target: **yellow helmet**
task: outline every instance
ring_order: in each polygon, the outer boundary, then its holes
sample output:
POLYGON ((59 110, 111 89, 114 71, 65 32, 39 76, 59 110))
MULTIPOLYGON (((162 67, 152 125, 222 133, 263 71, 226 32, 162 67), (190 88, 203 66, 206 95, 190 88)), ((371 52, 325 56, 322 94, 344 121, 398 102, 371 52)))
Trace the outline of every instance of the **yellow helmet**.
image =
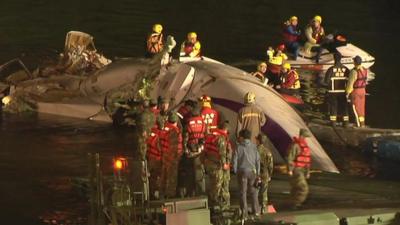
POLYGON ((262 67, 267 67, 267 64, 264 62, 262 62, 258 64, 257 69, 259 71, 260 71, 262 67))
POLYGON ((196 38, 197 38, 197 34, 194 32, 190 32, 191 33, 188 33, 187 37, 189 38, 187 39, 196 38))
POLYGON ((244 97, 244 102, 247 103, 254 103, 255 101, 256 96, 255 93, 251 92, 247 92, 244 97))
POLYGON ((206 107, 211 108, 211 97, 207 95, 202 95, 199 99, 199 100, 202 104, 203 107, 206 107))
POLYGON ((154 24, 153 27, 153 31, 157 33, 161 33, 163 29, 162 25, 160 24, 154 24))
POLYGON ((6 96, 2 98, 2 102, 4 105, 8 105, 11 101, 12 100, 11 96, 6 96))
POLYGON ((291 65, 288 63, 284 63, 282 67, 285 69, 290 70, 291 69, 291 65))
POLYGON ((290 16, 290 21, 298 20, 298 17, 296 16, 292 16, 291 18, 290 16))
POLYGON ((315 21, 319 21, 317 22, 322 23, 322 17, 318 15, 316 15, 313 19, 315 21))

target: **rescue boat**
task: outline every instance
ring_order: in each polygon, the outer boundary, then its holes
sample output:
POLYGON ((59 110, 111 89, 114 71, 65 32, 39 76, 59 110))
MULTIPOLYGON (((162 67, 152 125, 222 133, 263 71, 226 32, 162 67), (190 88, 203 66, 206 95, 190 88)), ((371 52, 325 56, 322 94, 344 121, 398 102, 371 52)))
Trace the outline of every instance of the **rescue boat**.
MULTIPOLYGON (((302 47, 296 60, 290 59, 286 61, 291 64, 292 68, 308 70, 322 71, 326 71, 330 67, 334 65, 333 53, 331 53, 327 50, 323 49, 319 62, 320 63, 316 63, 315 57, 316 53, 310 52, 312 53, 307 53, 303 47, 302 47)), ((375 58, 365 51, 358 47, 350 43, 346 43, 345 45, 335 48, 343 55, 341 61, 344 65, 350 69, 354 68, 353 59, 357 55, 362 58, 362 66, 367 69, 374 65, 375 61, 375 58)))

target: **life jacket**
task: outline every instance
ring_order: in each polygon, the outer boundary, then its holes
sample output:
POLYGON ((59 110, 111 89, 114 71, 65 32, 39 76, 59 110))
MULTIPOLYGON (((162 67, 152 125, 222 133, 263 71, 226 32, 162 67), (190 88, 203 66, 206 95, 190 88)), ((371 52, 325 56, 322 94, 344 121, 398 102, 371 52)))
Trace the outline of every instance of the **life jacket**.
POLYGON ((354 83, 353 87, 354 89, 365 88, 367 84, 368 73, 367 69, 363 68, 359 68, 358 70, 357 68, 357 79, 354 83))
POLYGON ((311 153, 310 148, 309 148, 307 143, 304 138, 302 138, 294 137, 293 139, 295 144, 299 145, 301 150, 300 151, 296 157, 296 158, 294 161, 294 166, 300 168, 310 168, 311 164, 311 153))
POLYGON ((287 75, 282 77, 282 87, 289 89, 299 89, 301 86, 298 73, 294 70, 290 70, 287 75), (285 85, 286 82, 288 82, 289 78, 293 78, 294 80, 293 84, 290 86, 285 85))
POLYGON ((332 69, 332 75, 330 78, 330 85, 328 91, 330 93, 344 93, 345 91, 348 78, 347 79, 346 72, 347 68, 343 66, 337 66, 339 67, 334 66, 332 69))
MULTIPOLYGON (((197 40, 195 43, 191 43, 191 42, 186 41, 184 42, 184 46, 183 50, 186 55, 189 55, 194 49, 195 45, 199 43, 197 40)), ((201 56, 200 55, 200 50, 199 52, 195 57, 201 56)))
POLYGON ((314 29, 313 27, 312 31, 313 29, 312 37, 316 40, 317 44, 318 42, 319 44, 322 39, 322 37, 324 34, 322 26, 321 25, 318 29, 314 29))
POLYGON ((219 113, 215 110, 211 108, 207 107, 203 107, 201 113, 201 115, 207 127, 207 129, 213 129, 217 128, 217 127, 219 120, 219 113))
POLYGON ((292 34, 288 32, 289 27, 293 27, 293 30, 297 30, 297 27, 294 26, 290 24, 286 24, 285 22, 283 32, 283 39, 284 43, 290 43, 295 42, 299 40, 299 35, 292 34))
POLYGON ((162 154, 161 153, 162 150, 160 142, 160 136, 162 136, 162 134, 160 133, 165 132, 156 128, 152 128, 152 130, 149 136, 148 135, 147 144, 148 149, 147 152, 147 156, 148 160, 156 161, 160 161, 161 159, 162 154))
POLYGON ((187 125, 188 139, 188 144, 196 144, 200 141, 198 140, 204 139, 206 130, 206 124, 205 124, 203 119, 202 116, 197 116, 195 117, 191 117, 188 121, 187 125))
POLYGON ((221 136, 225 138, 226 141, 227 139, 227 135, 223 130, 219 129, 212 129, 209 134, 206 135, 205 140, 205 145, 204 149, 205 159, 210 161, 214 163, 219 163, 221 159, 221 156, 217 147, 218 141, 221 136))
POLYGON ((159 33, 154 33, 150 34, 147 40, 147 51, 150 53, 155 54, 160 52, 163 48, 163 37, 162 33, 158 34, 159 33))
POLYGON ((269 58, 268 63, 272 65, 276 65, 280 66, 284 63, 282 62, 288 59, 288 58, 286 54, 284 53, 280 53, 282 54, 277 54, 274 56, 269 58))
POLYGON ((183 152, 182 143, 182 136, 179 128, 176 126, 172 124, 167 122, 163 130, 164 132, 160 137, 163 155, 165 155, 168 161, 169 160, 173 160, 175 156, 176 157, 180 157, 181 156, 183 152), (172 132, 176 132, 178 135, 178 144, 177 149, 171 149, 171 144, 169 139, 170 135, 172 132))

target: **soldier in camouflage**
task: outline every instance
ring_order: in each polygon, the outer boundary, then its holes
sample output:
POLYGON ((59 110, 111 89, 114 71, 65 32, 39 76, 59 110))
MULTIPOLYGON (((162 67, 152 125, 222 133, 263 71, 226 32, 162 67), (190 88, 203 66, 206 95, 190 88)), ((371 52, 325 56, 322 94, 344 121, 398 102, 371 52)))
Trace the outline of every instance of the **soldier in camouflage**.
POLYGON ((182 146, 182 139, 181 130, 177 127, 178 116, 173 112, 168 116, 168 120, 164 128, 165 133, 161 137, 162 152, 162 156, 161 187, 161 194, 166 198, 171 198, 175 197, 177 193, 177 189, 178 169, 180 159, 183 153, 182 146))
POLYGON ((291 191, 291 198, 293 205, 293 209, 298 209, 303 203, 306 199, 308 195, 309 190, 308 185, 306 179, 310 179, 311 152, 306 141, 306 137, 310 137, 310 132, 306 129, 300 129, 299 137, 294 137, 291 145, 289 151, 287 159, 288 173, 290 177, 291 191))
POLYGON ((159 107, 158 105, 158 107, 159 111, 158 116, 164 123, 165 125, 165 121, 166 123, 168 119, 168 115, 169 105, 170 103, 168 99, 163 97, 159 97, 158 100, 159 107))
POLYGON ((229 121, 225 121, 221 126, 220 129, 224 130, 226 131, 225 136, 227 144, 226 161, 225 165, 223 169, 223 174, 222 193, 222 197, 223 205, 222 209, 225 210, 230 208, 230 173, 232 158, 233 150, 231 142, 229 138, 229 121))
POLYGON ((137 144, 137 148, 140 160, 144 161, 146 160, 147 148, 147 144, 146 142, 151 132, 151 128, 154 126, 156 119, 153 113, 151 112, 150 107, 150 103, 148 100, 144 100, 142 105, 143 109, 138 115, 137 117, 136 124, 137 144))
MULTIPOLYGON (((204 162, 207 171, 209 176, 209 195, 210 205, 215 207, 216 206, 223 210, 230 206, 229 205, 225 205, 227 196, 224 196, 224 174, 227 170, 229 173, 229 161, 227 161, 229 152, 228 151, 227 127, 225 124, 219 128, 221 129, 216 128, 210 130, 210 133, 206 135, 205 143, 204 162)), ((225 180, 225 185, 230 182, 225 180)))
POLYGON ((268 189, 269 183, 271 179, 273 171, 273 159, 272 154, 270 150, 263 145, 265 144, 267 140, 267 136, 263 134, 259 134, 257 137, 257 148, 259 152, 260 156, 260 179, 261 183, 259 193, 259 200, 261 207, 261 211, 262 213, 266 213, 267 208, 268 204, 268 189))

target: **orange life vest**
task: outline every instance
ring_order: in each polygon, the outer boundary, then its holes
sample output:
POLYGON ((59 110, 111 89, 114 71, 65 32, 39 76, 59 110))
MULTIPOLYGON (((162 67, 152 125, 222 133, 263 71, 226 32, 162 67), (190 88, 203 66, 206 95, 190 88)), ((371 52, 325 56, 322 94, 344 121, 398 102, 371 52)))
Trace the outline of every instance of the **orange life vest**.
POLYGON ((205 142, 204 154, 206 159, 211 161, 215 163, 217 163, 221 160, 221 156, 219 152, 219 149, 217 149, 218 140, 222 135, 226 140, 227 138, 227 133, 220 129, 212 129, 209 134, 206 135, 205 142))
POLYGON ((320 43, 321 40, 323 35, 322 29, 321 25, 319 28, 315 29, 313 29, 312 37, 318 42, 316 43, 320 43))
POLYGON ((300 151, 296 157, 296 158, 294 161, 294 166, 300 168, 310 168, 311 164, 311 153, 310 148, 309 148, 307 143, 304 138, 302 138, 294 137, 294 143, 300 146, 300 151))
POLYGON ((150 34, 147 40, 147 51, 150 53, 155 54, 160 52, 163 48, 163 37, 162 33, 158 34, 159 33, 154 33, 150 34))
MULTIPOLYGON (((195 46, 198 41, 196 41, 196 43, 193 43, 186 41, 184 43, 184 49, 183 49, 186 55, 188 55, 194 50, 194 46, 195 46)), ((197 55, 194 57, 200 56, 200 52, 199 51, 198 55, 197 55)))
POLYGON ((354 89, 365 88, 367 84, 368 73, 367 69, 363 68, 359 68, 358 70, 357 68, 357 79, 354 83, 353 87, 354 89))
POLYGON ((165 157, 167 161, 172 160, 176 157, 180 157, 181 156, 183 152, 182 143, 182 137, 180 129, 176 126, 172 124, 167 122, 163 130, 165 132, 161 135, 160 136, 162 149, 163 155, 167 157, 165 157), (170 135, 172 132, 176 132, 178 136, 178 144, 177 149, 173 149, 171 148, 171 144, 169 139, 170 135))
POLYGON ((160 143, 160 135, 163 131, 156 128, 152 128, 152 131, 149 136, 147 140, 147 147, 148 145, 147 156, 148 160, 159 161, 161 160, 161 151, 162 151, 160 143))
POLYGON ((188 143, 189 144, 196 144, 198 143, 200 139, 204 139, 206 130, 206 124, 205 124, 203 119, 202 116, 195 116, 197 117, 192 117, 188 120, 187 127, 187 131, 189 136, 188 143))

